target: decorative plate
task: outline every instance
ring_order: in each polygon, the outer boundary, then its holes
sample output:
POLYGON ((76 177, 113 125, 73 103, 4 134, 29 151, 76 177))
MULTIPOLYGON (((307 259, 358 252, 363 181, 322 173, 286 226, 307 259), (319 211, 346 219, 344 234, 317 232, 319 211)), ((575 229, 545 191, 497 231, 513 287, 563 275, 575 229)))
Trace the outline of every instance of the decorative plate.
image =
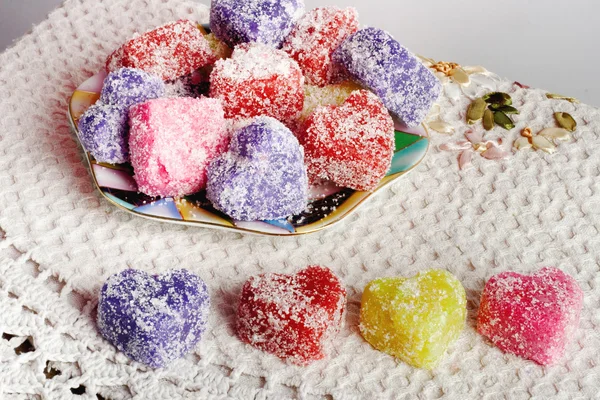
MULTIPOLYGON (((369 197, 388 184, 406 174, 424 158, 429 146, 429 136, 423 125, 414 130, 396 125, 395 138, 395 152, 390 170, 373 192, 358 191, 329 184, 311 188, 309 205, 303 213, 281 220, 255 221, 240 221, 234 220, 214 208, 206 198, 204 191, 180 198, 159 198, 151 197, 137 191, 137 186, 133 176, 133 169, 129 163, 114 165, 97 162, 89 152, 85 153, 93 179, 98 189, 108 201, 130 213, 147 218, 167 222, 198 226, 229 229, 243 232, 270 235, 298 235, 317 231, 330 226, 348 216, 369 197)), ((87 80, 77 88, 70 99, 68 116, 73 131, 79 139, 78 120, 87 109, 98 100, 106 73, 100 72, 87 80)))

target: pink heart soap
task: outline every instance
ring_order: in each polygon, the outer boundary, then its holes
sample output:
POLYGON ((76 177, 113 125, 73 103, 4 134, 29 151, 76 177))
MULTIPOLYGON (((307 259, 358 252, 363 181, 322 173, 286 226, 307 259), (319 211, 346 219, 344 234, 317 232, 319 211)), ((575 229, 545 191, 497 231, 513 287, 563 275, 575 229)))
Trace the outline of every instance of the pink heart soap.
POLYGON ((583 293, 574 279, 556 268, 544 268, 529 276, 511 272, 505 272, 491 277, 486 284, 481 299, 476 329, 502 350, 534 361, 543 365, 553 364, 563 356, 566 345, 572 337, 578 325, 583 299, 583 293))
POLYGON ((175 197, 194 193, 206 188, 207 168, 211 161, 227 149, 229 141, 223 109, 219 100, 204 97, 200 98, 175 97, 154 99, 131 107, 129 111, 129 119, 130 129, 129 144, 131 163, 135 172, 134 178, 138 185, 139 191, 151 196, 175 197))

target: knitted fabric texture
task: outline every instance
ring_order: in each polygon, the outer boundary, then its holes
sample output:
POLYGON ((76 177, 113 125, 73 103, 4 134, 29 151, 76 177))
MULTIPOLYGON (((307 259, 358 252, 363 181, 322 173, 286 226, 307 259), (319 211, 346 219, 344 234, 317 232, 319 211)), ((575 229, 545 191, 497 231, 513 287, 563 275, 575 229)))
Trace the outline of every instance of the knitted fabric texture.
POLYGON ((372 198, 348 219, 323 232, 295 237, 269 237, 154 222, 132 216, 105 201, 95 188, 75 136, 70 131, 66 116, 68 98, 78 85, 101 69, 108 54, 134 34, 182 17, 207 23, 207 6, 182 0, 69 0, 0 57, 0 335, 0 398, 64 399, 293 398, 468 398, 591 398, 596 396, 600 371, 600 254, 600 138, 600 112, 594 107, 547 99, 543 90, 517 88, 511 81, 497 80, 495 89, 509 91, 521 114, 515 117, 517 127, 509 132, 496 127, 485 139, 503 138, 507 149, 526 125, 535 132, 554 124, 553 111, 568 111, 580 123, 570 142, 562 143, 554 155, 523 149, 502 162, 474 156, 472 167, 459 171, 456 153, 439 151, 438 145, 463 138, 468 97, 441 97, 442 118, 457 128, 451 137, 433 132, 429 154, 416 169, 372 198), (108 276, 130 266, 155 274, 173 268, 187 268, 202 278, 210 288, 212 313, 204 339, 191 354, 164 369, 153 370, 126 358, 99 335, 94 321, 99 290, 108 276), (349 292, 345 326, 337 338, 330 359, 300 368, 241 343, 234 333, 236 304, 243 282, 252 275, 267 272, 293 273, 306 265, 326 265, 338 275, 349 292), (468 301, 467 327, 434 371, 415 369, 371 348, 360 336, 357 325, 362 290, 369 281, 381 276, 409 276, 428 268, 445 268, 465 285, 468 301), (508 270, 526 273, 544 266, 556 266, 575 277, 585 294, 581 323, 563 360, 557 366, 545 367, 501 352, 475 331, 476 312, 483 285, 491 275, 508 270))

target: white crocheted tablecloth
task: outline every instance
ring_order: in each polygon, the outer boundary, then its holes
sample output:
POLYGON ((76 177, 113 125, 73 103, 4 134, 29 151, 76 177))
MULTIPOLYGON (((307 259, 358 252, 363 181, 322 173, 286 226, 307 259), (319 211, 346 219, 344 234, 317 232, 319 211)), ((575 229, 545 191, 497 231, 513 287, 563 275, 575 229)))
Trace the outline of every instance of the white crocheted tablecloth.
POLYGON ((107 55, 130 35, 181 17, 207 22, 207 7, 182 0, 69 0, 0 57, 0 390, 0 399, 50 399, 307 398, 386 398, 455 399, 598 398, 600 379, 600 112, 595 108, 546 98, 542 90, 522 89, 508 81, 495 82, 498 89, 509 91, 521 113, 512 132, 497 128, 485 138, 504 138, 503 148, 509 151, 521 128, 529 125, 535 132, 553 122, 553 111, 569 111, 580 124, 571 141, 561 144, 554 155, 525 149, 500 162, 475 156, 471 167, 459 171, 456 153, 438 150, 439 145, 461 139, 467 127, 463 121, 469 98, 445 96, 441 101, 443 119, 457 128, 451 136, 432 132, 432 145, 426 159, 410 174, 375 196, 347 220, 326 231, 298 237, 265 237, 154 222, 131 216, 106 202, 96 190, 66 118, 67 101, 74 88, 101 68, 107 55), (127 359, 99 335, 94 324, 97 295, 105 278, 129 266, 155 273, 171 268, 187 268, 202 277, 210 287, 213 304, 210 328, 194 352, 165 369, 153 370, 127 359), (348 318, 329 359, 304 367, 292 366, 239 342, 231 326, 241 284, 251 275, 269 271, 291 273, 310 264, 330 266, 348 288, 348 318), (463 282, 468 296, 468 326, 440 366, 432 371, 415 369, 371 348, 357 333, 357 314, 364 285, 378 276, 409 275, 428 268, 447 268, 463 282), (580 326, 562 363, 548 368, 501 352, 473 329, 479 297, 487 277, 502 271, 530 272, 542 266, 557 266, 575 277, 586 295, 580 326))

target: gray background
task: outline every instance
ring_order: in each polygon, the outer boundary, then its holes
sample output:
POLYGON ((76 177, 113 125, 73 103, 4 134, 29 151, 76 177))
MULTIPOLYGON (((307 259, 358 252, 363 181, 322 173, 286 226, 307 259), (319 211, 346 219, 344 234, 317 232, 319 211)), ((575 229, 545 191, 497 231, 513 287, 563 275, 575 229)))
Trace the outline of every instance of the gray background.
MULTIPOLYGON (((530 85, 566 95, 577 97, 585 103, 600 106, 600 80, 597 75, 600 64, 600 54, 598 41, 600 37, 600 2, 593 0, 573 0, 569 2, 552 0, 500 0, 492 1, 470 0, 432 0, 428 1, 372 0, 305 0, 307 9, 326 5, 353 6, 358 9, 362 24, 381 27, 392 33, 396 39, 416 53, 429 57, 469 65, 479 64, 501 75, 530 85)), ((0 0, 0 51, 5 48, 39 22, 55 7, 60 4, 62 0, 0 0)))

